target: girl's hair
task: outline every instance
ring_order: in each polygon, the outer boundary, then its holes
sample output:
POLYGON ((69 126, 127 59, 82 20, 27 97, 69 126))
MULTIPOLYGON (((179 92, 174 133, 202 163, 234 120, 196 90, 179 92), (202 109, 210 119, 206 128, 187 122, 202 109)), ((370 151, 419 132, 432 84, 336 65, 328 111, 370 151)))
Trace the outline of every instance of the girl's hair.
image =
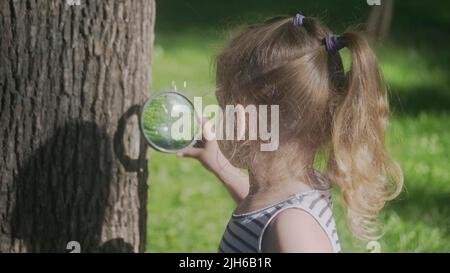
MULTIPOLYGON (((339 38, 349 50, 352 64, 348 73, 345 73, 339 52, 327 50, 324 38, 333 33, 317 19, 309 17, 302 18, 300 25, 296 18, 277 17, 258 25, 249 26, 233 38, 217 58, 217 89, 216 94, 220 105, 279 105, 280 113, 280 143, 306 148, 312 151, 313 156, 323 150, 327 151, 326 176, 340 188, 347 211, 348 225, 356 237, 363 239, 379 238, 377 220, 378 214, 388 200, 395 198, 401 191, 403 180, 402 172, 397 163, 393 161, 384 143, 389 111, 386 89, 376 57, 365 38, 354 32, 346 32, 339 38)), ((247 142, 233 142, 239 146, 235 150, 242 165, 250 168, 258 152, 257 145, 251 145, 247 142)), ((299 150, 289 148, 290 158, 294 158, 299 150)), ((230 154, 229 147, 225 143, 221 146, 225 154, 230 154)))

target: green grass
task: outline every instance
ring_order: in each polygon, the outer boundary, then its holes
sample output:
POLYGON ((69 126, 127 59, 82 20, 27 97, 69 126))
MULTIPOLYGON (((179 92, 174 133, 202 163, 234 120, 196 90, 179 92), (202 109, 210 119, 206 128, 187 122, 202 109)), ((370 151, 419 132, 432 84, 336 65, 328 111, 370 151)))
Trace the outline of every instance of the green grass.
MULTIPOLYGON (((448 2, 436 1, 435 7, 422 1, 397 1, 396 14, 390 39, 377 48, 386 79, 390 87, 393 112, 388 138, 389 145, 395 157, 399 160, 405 175, 405 189, 399 198, 390 203, 382 213, 381 218, 385 226, 385 234, 380 241, 382 252, 450 252, 450 174, 449 170, 450 136, 450 83, 448 79, 450 60, 445 44, 449 25, 448 2), (418 14, 429 19, 425 23, 412 20, 418 14)), ((181 91, 190 96, 199 95, 204 97, 208 103, 214 102, 214 56, 226 37, 227 29, 242 22, 255 21, 267 16, 282 13, 293 14, 296 10, 294 1, 278 1, 276 5, 268 1, 244 1, 227 1, 226 5, 213 1, 181 1, 166 0, 158 2, 157 30, 153 66, 153 91, 171 89, 172 80, 182 89, 183 81, 188 81, 188 88, 181 91)), ((223 231, 234 206, 233 202, 218 180, 194 160, 178 158, 174 155, 152 152, 150 166, 150 186, 149 190, 147 251, 152 252, 216 252, 223 231)), ((350 22, 363 22, 368 10, 360 1, 346 1, 334 6, 336 1, 302 1, 301 8, 306 13, 325 14, 328 21, 337 20, 336 26, 338 30, 350 22)), ((335 214, 344 252, 366 252, 365 244, 353 238, 346 228, 344 212, 339 194, 335 192, 335 214)))

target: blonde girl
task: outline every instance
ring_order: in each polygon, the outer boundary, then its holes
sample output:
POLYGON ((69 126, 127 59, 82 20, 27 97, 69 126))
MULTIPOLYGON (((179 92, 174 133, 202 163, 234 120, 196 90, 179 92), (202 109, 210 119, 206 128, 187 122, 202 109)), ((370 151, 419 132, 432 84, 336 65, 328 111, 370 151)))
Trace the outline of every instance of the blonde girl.
MULTIPOLYGON (((403 179, 401 169, 391 157, 384 142, 389 112, 386 89, 376 57, 365 38, 356 32, 346 32, 339 36, 335 35, 317 19, 298 14, 294 17, 278 17, 247 27, 232 39, 219 55, 217 61, 217 98, 222 109, 227 105, 279 105, 279 126, 280 142, 278 150, 268 152, 260 151, 260 141, 208 141, 204 148, 192 148, 178 155, 197 159, 220 179, 238 204, 229 221, 219 247, 219 252, 337 252, 341 250, 332 210, 331 186, 335 185, 339 190, 346 208, 348 226, 355 236, 362 239, 375 239, 380 235, 377 216, 386 203, 401 192, 403 179), (351 63, 349 71, 345 74, 339 50, 346 47, 350 53, 351 63), (317 162, 326 162, 322 174, 313 168, 317 162)), ((205 127, 212 126, 206 122, 205 127)))

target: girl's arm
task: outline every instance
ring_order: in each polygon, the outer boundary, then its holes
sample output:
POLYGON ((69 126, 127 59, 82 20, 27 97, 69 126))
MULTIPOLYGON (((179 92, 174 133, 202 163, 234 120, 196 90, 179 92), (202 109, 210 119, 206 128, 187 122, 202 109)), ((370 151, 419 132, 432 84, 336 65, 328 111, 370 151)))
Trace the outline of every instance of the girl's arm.
MULTIPOLYGON (((192 148, 178 153, 178 156, 194 158, 201 162, 203 166, 217 176, 222 181, 226 188, 230 193, 232 197, 238 204, 248 195, 249 187, 249 177, 239 169, 233 166, 221 152, 216 140, 207 141, 207 139, 216 139, 209 135, 205 140, 205 144, 203 148, 192 148)), ((205 120, 203 123, 203 128, 204 134, 212 134, 211 126, 212 126, 210 122, 205 120)))

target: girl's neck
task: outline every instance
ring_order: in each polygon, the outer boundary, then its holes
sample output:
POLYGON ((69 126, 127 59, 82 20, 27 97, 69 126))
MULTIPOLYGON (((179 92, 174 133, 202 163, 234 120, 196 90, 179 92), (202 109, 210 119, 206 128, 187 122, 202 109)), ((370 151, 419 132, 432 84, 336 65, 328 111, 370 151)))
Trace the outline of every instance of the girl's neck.
POLYGON ((313 171, 312 169, 308 170, 306 167, 301 174, 295 173, 298 175, 289 175, 289 174, 281 176, 275 173, 271 174, 264 171, 260 172, 250 171, 249 176, 250 187, 249 188, 249 196, 266 195, 280 195, 284 196, 312 189, 311 182, 313 171))
POLYGON ((237 211, 246 212, 261 208, 272 204, 282 200, 293 194, 306 191, 312 190, 315 180, 314 170, 312 165, 313 157, 306 153, 298 153, 293 161, 288 158, 278 158, 273 157, 269 159, 260 158, 252 166, 249 170, 249 183, 250 181, 249 194, 240 205, 237 211))
POLYGON ((279 202, 294 194, 311 190, 313 189, 308 182, 309 178, 299 179, 282 179, 280 180, 278 176, 273 176, 273 180, 268 176, 262 177, 250 171, 249 176, 250 187, 248 195, 246 197, 239 205, 234 212, 238 214, 252 212, 279 202))

